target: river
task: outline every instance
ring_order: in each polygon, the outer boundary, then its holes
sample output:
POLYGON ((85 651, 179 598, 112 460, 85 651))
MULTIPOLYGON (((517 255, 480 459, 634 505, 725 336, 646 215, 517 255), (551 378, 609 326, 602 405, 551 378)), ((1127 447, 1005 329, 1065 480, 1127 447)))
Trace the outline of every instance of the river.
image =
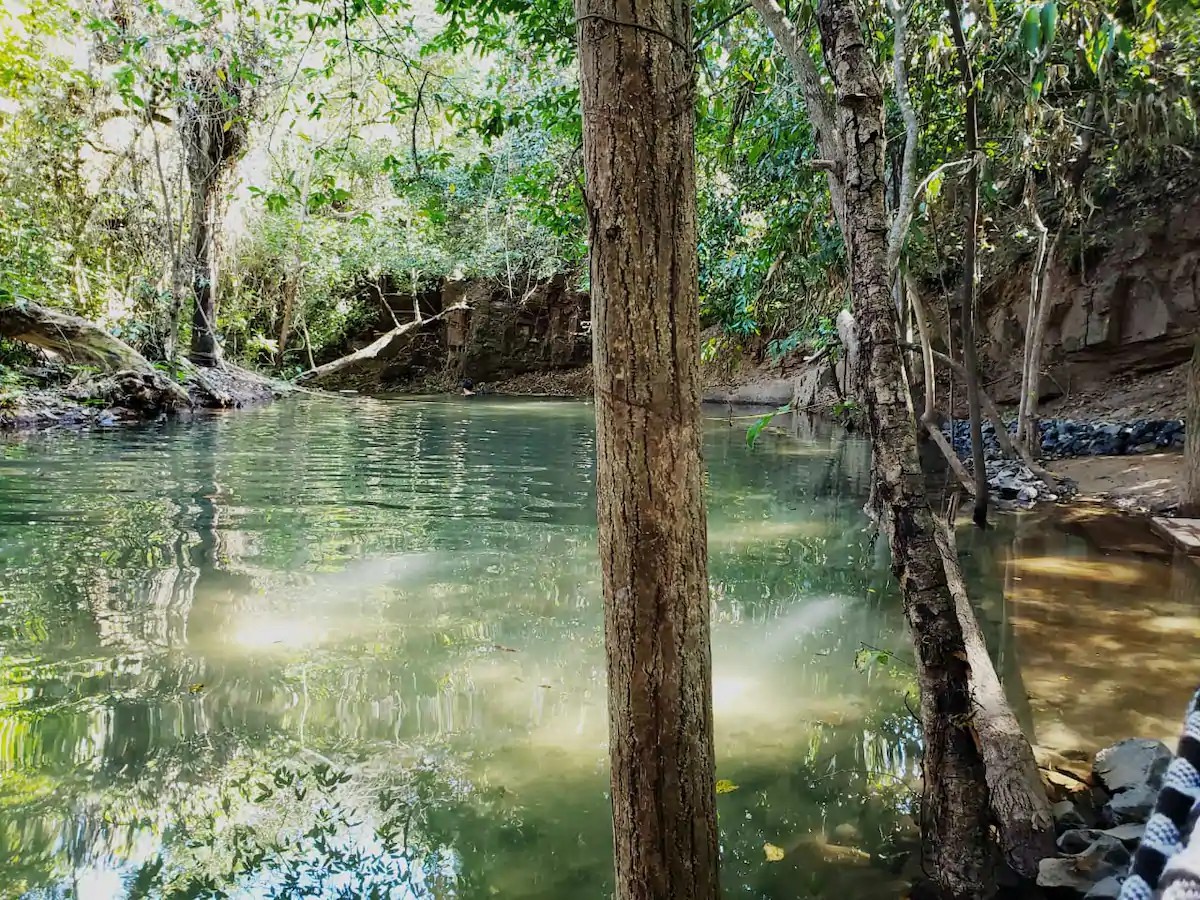
MULTIPOLYGON (((592 408, 579 402, 473 400, 296 400, 200 422, 9 440, 0 455, 0 897, 93 899, 205 895, 215 885, 234 897, 300 896, 497 897, 542 900, 607 896, 611 888, 602 613, 595 545, 592 408)), ((863 512, 870 447, 831 426, 799 422, 747 448, 744 422, 705 411, 720 823, 725 896, 740 898, 896 896, 911 835, 919 732, 905 705, 910 651, 884 551, 872 540, 863 512)), ((1009 514, 992 533, 961 536, 969 580, 993 651, 1020 714, 1041 743, 1071 752, 1137 733, 1168 738, 1200 668, 1189 646, 1200 627, 1196 576, 1152 547, 1105 549, 1105 520, 1009 514)))

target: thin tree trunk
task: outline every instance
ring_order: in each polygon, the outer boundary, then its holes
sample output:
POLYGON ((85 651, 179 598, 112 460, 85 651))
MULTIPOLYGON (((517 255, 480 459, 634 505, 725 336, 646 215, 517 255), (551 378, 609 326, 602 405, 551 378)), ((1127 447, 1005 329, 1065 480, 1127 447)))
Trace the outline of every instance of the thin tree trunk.
POLYGON ((203 181, 193 183, 193 217, 189 258, 194 306, 189 359, 198 366, 213 367, 220 361, 215 327, 216 309, 215 274, 213 252, 213 240, 215 196, 215 184, 203 181))
POLYGON ((1047 250, 1045 246, 1045 228, 1035 211, 1036 223, 1042 233, 1039 242, 1039 254, 1033 277, 1027 327, 1026 367, 1023 374, 1022 395, 1018 421, 1018 438, 1025 450, 1031 457, 1039 455, 1041 449, 1039 428, 1038 407, 1040 399, 1041 361, 1049 315, 1052 305, 1048 293, 1049 263, 1058 248, 1061 232, 1057 233, 1047 250))
POLYGON ((1192 515, 1200 514, 1200 333, 1196 339, 1188 372, 1185 444, 1185 452, 1187 479, 1185 490, 1184 507, 1186 512, 1192 515))
POLYGON ((818 18, 827 67, 835 85, 838 124, 846 147, 844 186, 848 220, 845 235, 861 350, 860 376, 874 451, 875 486, 908 621, 914 635, 925 747, 923 762, 925 794, 922 806, 923 831, 932 855, 930 870, 948 897, 969 898, 983 896, 987 853, 987 793, 983 762, 969 727, 973 710, 964 640, 943 559, 936 542, 934 518, 924 491, 924 479, 917 451, 916 431, 902 379, 901 354, 887 268, 887 229, 882 176, 884 140, 882 87, 863 36, 854 0, 820 0, 818 18))
POLYGON ((599 543, 604 587, 616 889, 617 900, 708 900, 719 896, 705 516, 702 492, 692 30, 690 0, 576 0, 594 329, 599 543))
POLYGON ((973 520, 978 527, 986 528, 989 493, 982 434, 982 416, 979 395, 979 369, 975 331, 976 309, 976 257, 978 238, 979 172, 977 123, 978 119, 976 81, 962 27, 958 0, 945 0, 954 39, 965 97, 966 152, 974 161, 967 171, 965 181, 966 204, 963 275, 960 310, 964 362, 967 372, 967 387, 972 453, 973 472, 976 488, 974 493, 973 520))

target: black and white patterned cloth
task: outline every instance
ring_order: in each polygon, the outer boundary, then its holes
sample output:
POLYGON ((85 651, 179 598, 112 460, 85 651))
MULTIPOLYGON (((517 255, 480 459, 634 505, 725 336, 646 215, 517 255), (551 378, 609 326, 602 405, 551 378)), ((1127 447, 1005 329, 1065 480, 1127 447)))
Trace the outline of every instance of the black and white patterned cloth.
POLYGON ((1197 815, 1200 810, 1200 690, 1190 702, 1176 756, 1169 767, 1141 843, 1133 858, 1129 875, 1122 887, 1120 900, 1200 900, 1200 829, 1196 828, 1197 815))

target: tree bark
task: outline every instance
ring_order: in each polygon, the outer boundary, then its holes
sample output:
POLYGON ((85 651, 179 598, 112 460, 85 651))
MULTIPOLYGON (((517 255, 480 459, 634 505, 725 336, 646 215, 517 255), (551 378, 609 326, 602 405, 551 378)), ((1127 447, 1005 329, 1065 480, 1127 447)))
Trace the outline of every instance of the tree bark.
POLYGON ((1185 454, 1187 477, 1184 502, 1184 511, 1190 515, 1200 514, 1200 333, 1196 339, 1188 372, 1185 444, 1185 454))
POLYGON ((860 376, 874 451, 875 482, 884 529, 891 545, 893 570, 901 587, 905 613, 914 635, 925 747, 923 762, 925 794, 922 806, 923 832, 931 850, 930 869, 945 894, 959 899, 983 896, 987 851, 987 792, 982 759, 969 727, 973 709, 964 641, 942 556, 936 543, 934 518, 924 491, 924 479, 917 451, 916 431, 903 381, 896 315, 891 300, 888 268, 887 226, 882 179, 884 136, 882 89, 870 51, 865 44, 854 0, 820 0, 818 18, 826 64, 835 84, 837 123, 846 147, 844 183, 848 218, 845 237, 861 349, 860 376))
POLYGON ((161 390, 179 405, 190 406, 192 402, 184 388, 167 378, 162 378, 152 364, 131 347, 98 326, 84 319, 27 302, 0 308, 0 335, 53 351, 72 363, 94 365, 109 372, 132 371, 144 375, 156 376, 156 384, 161 381, 161 390))
POLYGON ((961 575, 952 523, 938 523, 937 537, 962 630, 971 673, 971 691, 975 706, 972 724, 985 765, 990 807, 996 822, 1006 860, 1015 872, 1029 879, 1036 878, 1040 860, 1055 855, 1053 823, 1048 799, 1031 746, 1010 706, 992 661, 961 575))
POLYGON ((193 184, 192 193, 193 215, 189 240, 188 263, 190 270, 193 299, 193 317, 189 359, 198 366, 213 367, 220 361, 215 325, 216 319, 215 263, 213 251, 213 239, 216 198, 216 183, 206 180, 193 184))
POLYGON ((604 590, 616 892, 618 900, 708 900, 719 897, 705 517, 703 498, 699 401, 699 325, 694 148, 694 66, 690 0, 576 0, 593 311, 599 541, 604 590))
POLYGON ((979 194, 978 122, 976 82, 962 25, 958 0, 945 0, 957 53, 957 57, 965 98, 965 150, 974 163, 968 168, 965 179, 966 206, 965 219, 963 277, 960 309, 964 364, 967 372, 967 387, 972 453, 973 473, 976 487, 974 492, 973 519, 978 528, 986 527, 989 494, 983 444, 978 361, 975 329, 976 321, 976 283, 979 194))

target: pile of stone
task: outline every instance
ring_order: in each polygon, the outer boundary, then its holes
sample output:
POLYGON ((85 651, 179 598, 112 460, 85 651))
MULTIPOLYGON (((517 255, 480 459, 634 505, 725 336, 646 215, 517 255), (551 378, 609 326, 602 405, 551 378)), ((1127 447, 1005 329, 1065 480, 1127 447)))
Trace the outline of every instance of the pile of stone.
MULTIPOLYGON (((1185 425, 1181 419, 1137 420, 1128 423, 1086 422, 1069 419, 1044 419, 1039 422, 1042 454, 1048 457, 1057 458, 1102 455, 1130 455, 1182 448, 1185 440, 1185 425)), ((964 459, 971 458, 970 425, 964 419, 943 424, 942 431, 952 443, 957 454, 964 459)), ((991 422, 984 422, 982 428, 986 459, 1001 458, 1000 446, 991 422)), ((1008 432, 1015 435, 1016 422, 1008 422, 1008 432)))
POLYGON ((1037 751, 1039 766, 1052 798, 1059 855, 1041 861, 1036 883, 1052 897, 1117 900, 1133 854, 1140 842, 1173 754, 1161 741, 1128 738, 1100 752, 1091 766, 1042 750, 1037 751))

